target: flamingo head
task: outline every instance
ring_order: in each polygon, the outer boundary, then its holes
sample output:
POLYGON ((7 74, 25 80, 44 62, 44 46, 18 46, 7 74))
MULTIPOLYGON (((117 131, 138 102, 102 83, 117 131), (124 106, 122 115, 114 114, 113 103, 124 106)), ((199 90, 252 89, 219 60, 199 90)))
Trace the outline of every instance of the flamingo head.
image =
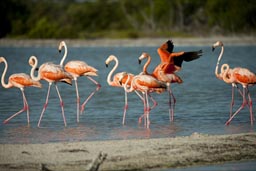
POLYGON ((149 54, 145 52, 143 52, 139 58, 138 61, 139 64, 141 64, 141 61, 144 59, 149 57, 149 54))
POLYGON ((0 57, 0 63, 4 62, 5 61, 6 61, 4 57, 0 57))
POLYGON ((118 59, 113 55, 111 55, 106 59, 105 64, 107 68, 108 66, 108 65, 111 61, 116 60, 118 59))
POLYGON ((218 41, 212 45, 212 51, 214 51, 216 47, 225 45, 220 41, 218 41))
POLYGON ((61 52, 62 47, 65 47, 66 45, 65 41, 61 41, 58 48, 60 54, 61 52))

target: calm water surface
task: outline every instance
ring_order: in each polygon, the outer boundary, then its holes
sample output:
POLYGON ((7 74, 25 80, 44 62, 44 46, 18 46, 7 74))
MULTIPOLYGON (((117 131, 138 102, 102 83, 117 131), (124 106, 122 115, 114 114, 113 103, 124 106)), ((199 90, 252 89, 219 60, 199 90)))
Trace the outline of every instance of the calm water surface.
MULTIPOLYGON (((119 59, 120 64, 117 71, 126 71, 136 74, 142 71, 142 65, 138 65, 138 58, 142 52, 147 52, 151 54, 152 58, 152 62, 149 68, 150 73, 160 60, 156 51, 157 47, 70 47, 66 61, 77 59, 85 61, 99 70, 99 76, 94 78, 103 86, 89 102, 84 112, 80 117, 80 123, 76 123, 76 102, 75 87, 62 83, 58 84, 65 106, 65 113, 67 121, 67 127, 64 127, 58 97, 53 85, 50 96, 49 104, 41 123, 42 128, 37 128, 37 123, 45 101, 48 85, 45 81, 41 81, 43 85, 42 89, 31 87, 25 89, 25 91, 30 108, 30 114, 31 123, 28 128, 25 112, 12 119, 8 124, 1 124, 5 119, 22 108, 23 104, 20 90, 16 88, 6 89, 0 87, 1 94, 0 99, 0 143, 43 143, 52 142, 94 140, 129 139, 157 138, 189 135, 194 132, 210 134, 228 134, 250 132, 255 132, 255 126, 250 126, 249 109, 245 109, 235 117, 230 126, 223 125, 229 116, 229 105, 231 97, 231 86, 217 79, 214 74, 217 58, 221 49, 218 49, 214 52, 211 51, 211 45, 201 47, 197 46, 183 46, 175 47, 175 51, 186 51, 203 49, 204 54, 200 59, 188 63, 184 62, 182 71, 177 74, 184 80, 184 84, 173 84, 172 88, 177 101, 175 111, 175 121, 170 124, 168 113, 168 97, 167 93, 151 95, 158 101, 158 106, 150 112, 150 116, 151 122, 150 129, 146 129, 143 125, 138 125, 138 118, 143 112, 143 107, 142 103, 134 93, 128 94, 129 108, 127 112, 126 126, 122 126, 122 117, 124 101, 124 89, 111 87, 107 84, 106 79, 108 73, 114 65, 112 62, 108 68, 105 67, 105 60, 111 54, 116 55, 119 59)), ((55 63, 59 63, 63 54, 59 54, 57 47, 27 47, 23 48, 13 47, 0 47, 1 56, 6 57, 9 65, 6 77, 14 73, 24 72, 29 74, 30 68, 27 62, 31 55, 37 56, 41 65, 44 62, 51 61, 55 63)), ((255 59, 256 50, 255 46, 226 46, 223 59, 221 63, 228 63, 232 67, 239 66, 246 67, 255 72, 256 57, 255 59)), ((85 99, 96 86, 85 77, 79 77, 79 87, 81 99, 85 99)), ((236 94, 236 99, 234 109, 239 107, 242 99, 240 95, 236 94)), ((254 102, 256 101, 256 91, 255 87, 250 87, 250 91, 254 102)), ((0 66, 1 74, 4 68, 3 62, 0 66)), ((254 107, 253 111, 256 112, 254 107)))

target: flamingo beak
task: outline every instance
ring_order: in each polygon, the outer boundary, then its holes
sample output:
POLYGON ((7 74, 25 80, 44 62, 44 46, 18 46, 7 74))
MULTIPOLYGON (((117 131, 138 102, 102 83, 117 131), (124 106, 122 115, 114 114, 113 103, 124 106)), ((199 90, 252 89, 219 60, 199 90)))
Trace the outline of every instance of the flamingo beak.
POLYGON ((108 64, 104 64, 106 65, 107 68, 108 66, 108 64))
POLYGON ((141 60, 139 58, 138 63, 141 64, 141 60))
POLYGON ((213 47, 212 45, 212 51, 216 50, 215 49, 214 45, 213 47))

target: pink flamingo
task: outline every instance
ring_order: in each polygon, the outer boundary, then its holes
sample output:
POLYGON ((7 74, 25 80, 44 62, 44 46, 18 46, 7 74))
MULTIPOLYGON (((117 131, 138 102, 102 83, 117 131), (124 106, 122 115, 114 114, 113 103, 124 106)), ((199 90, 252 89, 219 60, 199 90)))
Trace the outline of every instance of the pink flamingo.
MULTIPOLYGON (((165 83, 160 81, 149 75, 142 74, 134 76, 132 80, 128 74, 128 81, 127 79, 126 82, 124 86, 125 91, 128 92, 137 91, 141 91, 143 94, 144 109, 144 113, 145 123, 144 123, 147 128, 149 128, 150 123, 149 119, 149 115, 150 109, 148 98, 150 92, 154 92, 155 91, 160 92, 165 91, 166 87, 166 85, 165 83), (131 84, 128 88, 127 85, 127 84, 131 79, 131 84)), ((123 73, 123 76, 119 79, 122 80, 122 78, 122 77, 126 77, 127 75, 126 73, 123 73)), ((120 81, 122 82, 124 81, 120 81)))
POLYGON ((235 82, 241 84, 243 88, 243 95, 242 93, 243 98, 243 102, 241 106, 239 108, 229 119, 229 120, 224 124, 229 125, 232 120, 247 104, 249 105, 250 117, 251 125, 253 125, 254 118, 252 108, 252 100, 249 91, 248 86, 256 84, 256 75, 248 69, 239 67, 233 68, 230 72, 229 65, 227 64, 223 64, 222 67, 226 69, 224 69, 223 79, 225 82, 229 82, 231 83, 235 82), (246 95, 248 96, 248 100, 247 102, 246 95), (248 102, 249 100, 249 104, 248 102))
POLYGON ((218 59, 215 71, 215 74, 217 78, 229 84, 232 84, 232 99, 230 105, 230 117, 228 121, 227 120, 226 125, 230 125, 229 124, 236 114, 238 114, 244 107, 247 103, 249 106, 251 120, 251 124, 253 124, 254 117, 253 116, 252 107, 252 103, 250 95, 248 88, 248 85, 254 85, 256 82, 256 77, 254 73, 245 68, 240 68, 240 67, 232 69, 231 70, 228 64, 223 64, 221 68, 221 73, 218 73, 218 68, 219 64, 224 52, 224 45, 221 41, 217 41, 217 42, 213 44, 212 49, 214 50, 216 47, 221 46, 221 51, 219 56, 218 59), (234 87, 237 87, 237 84, 241 84, 243 88, 243 92, 242 94, 239 88, 238 90, 243 98, 243 102, 240 108, 233 114, 232 110, 234 103, 234 87), (249 101, 249 105, 246 99, 246 93, 248 95, 249 101))
MULTIPOLYGON (((78 85, 77 81, 78 77, 83 76, 85 76, 96 85, 96 89, 92 92, 91 93, 83 103, 82 103, 80 111, 81 115, 84 110, 85 106, 95 93, 100 90, 101 86, 98 82, 91 77, 92 76, 98 76, 97 72, 98 70, 93 67, 88 65, 88 64, 83 61, 75 60, 71 61, 69 61, 64 67, 65 71, 71 74, 75 83, 76 92, 77 100, 77 122, 79 122, 79 114, 80 102, 80 98, 78 89, 78 85)), ((63 66, 64 60, 66 59, 67 53, 67 47, 65 42, 63 41, 61 41, 59 45, 59 51, 60 53, 63 46, 65 50, 64 55, 60 63, 60 66, 63 66)))
POLYGON ((4 62, 5 63, 5 67, 3 73, 2 72, 1 82, 3 87, 6 88, 16 87, 20 89, 23 97, 23 102, 24 106, 21 110, 14 114, 10 117, 5 120, 4 123, 5 124, 10 120, 21 113, 25 111, 27 111, 27 120, 28 124, 30 123, 29 114, 29 106, 24 92, 24 88, 30 86, 32 86, 40 88, 42 87, 41 83, 39 81, 35 81, 28 75, 24 73, 21 73, 13 74, 9 77, 7 85, 5 82, 5 76, 7 71, 8 65, 8 64, 5 58, 4 57, 0 57, 0 63, 4 62))
MULTIPOLYGON (((224 51, 224 44, 220 41, 216 41, 218 42, 214 43, 212 47, 212 51, 214 51, 216 47, 222 46, 221 47, 221 51, 218 58, 215 70, 215 74, 217 78, 224 81, 225 83, 233 85, 232 86, 232 94, 230 106, 230 117, 231 117, 233 113, 234 99, 234 88, 236 87, 240 94, 242 95, 242 93, 240 89, 238 87, 236 82, 232 82, 224 80, 223 77, 224 71, 224 67, 221 67, 221 71, 219 72, 217 71, 219 71, 218 67, 219 69, 219 64, 223 55, 224 51)), ((232 72, 232 70, 230 69, 228 73, 227 74, 230 75, 230 73, 229 72, 232 72)))
MULTIPOLYGON (((112 77, 113 73, 114 73, 117 68, 119 64, 119 62, 116 56, 112 55, 110 55, 105 62, 107 68, 108 66, 111 61, 115 61, 115 64, 111 71, 109 73, 107 77, 107 81, 110 86, 117 87, 123 87, 123 86, 126 82, 128 78, 128 75, 131 78, 135 77, 134 76, 133 74, 129 73, 125 74, 125 76, 124 77, 124 72, 121 72, 117 73, 112 77), (121 78, 122 76, 122 83, 120 83, 121 78), (112 78, 112 80, 110 79, 112 78)), ((122 123, 123 125, 125 124, 125 120, 126 114, 128 107, 128 102, 127 93, 125 90, 125 102, 123 115, 123 119, 122 123)), ((128 87, 131 83, 131 80, 128 80, 127 85, 128 87)), ((141 96, 138 94, 137 94, 137 95, 141 96)))
POLYGON ((147 58, 149 60, 145 63, 148 65, 144 65, 143 72, 148 74, 152 76, 158 80, 165 83, 166 84, 169 96, 169 111, 170 121, 173 121, 174 119, 174 109, 176 101, 176 100, 172 92, 171 87, 170 88, 171 83, 179 83, 179 84, 183 82, 182 80, 177 74, 173 73, 167 73, 163 70, 162 65, 158 65, 154 70, 152 74, 150 74, 147 72, 147 68, 151 61, 151 58, 149 54, 147 53, 142 53, 140 57, 139 56, 139 61, 140 61, 147 58), (173 100, 173 104, 172 106, 172 102, 173 100))
POLYGON ((44 113, 46 109, 48 104, 48 100, 52 83, 54 83, 56 90, 60 100, 60 104, 62 112, 62 116, 64 121, 64 125, 66 126, 66 119, 64 113, 64 104, 63 102, 57 86, 57 82, 60 81, 67 83, 71 85, 72 83, 72 77, 69 73, 65 72, 63 68, 59 65, 54 64, 49 62, 42 64, 39 68, 38 74, 36 77, 34 74, 36 67, 37 69, 38 62, 37 58, 35 56, 31 56, 29 60, 29 64, 32 66, 30 76, 31 74, 32 79, 38 81, 42 79, 48 82, 49 84, 48 90, 45 103, 38 122, 38 127, 40 127, 40 124, 44 113))

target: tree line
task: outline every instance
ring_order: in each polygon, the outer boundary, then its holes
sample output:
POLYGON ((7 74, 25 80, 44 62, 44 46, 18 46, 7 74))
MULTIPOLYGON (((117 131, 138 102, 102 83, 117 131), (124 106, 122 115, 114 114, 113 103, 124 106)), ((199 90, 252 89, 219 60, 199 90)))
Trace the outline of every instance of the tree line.
POLYGON ((150 37, 175 36, 180 36, 184 37, 189 36, 219 35, 240 34, 254 34, 256 30, 256 0, 135 0, 41 0, 0 0, 0 38, 6 37, 11 38, 77 38, 81 39, 88 38, 127 38, 150 37))

